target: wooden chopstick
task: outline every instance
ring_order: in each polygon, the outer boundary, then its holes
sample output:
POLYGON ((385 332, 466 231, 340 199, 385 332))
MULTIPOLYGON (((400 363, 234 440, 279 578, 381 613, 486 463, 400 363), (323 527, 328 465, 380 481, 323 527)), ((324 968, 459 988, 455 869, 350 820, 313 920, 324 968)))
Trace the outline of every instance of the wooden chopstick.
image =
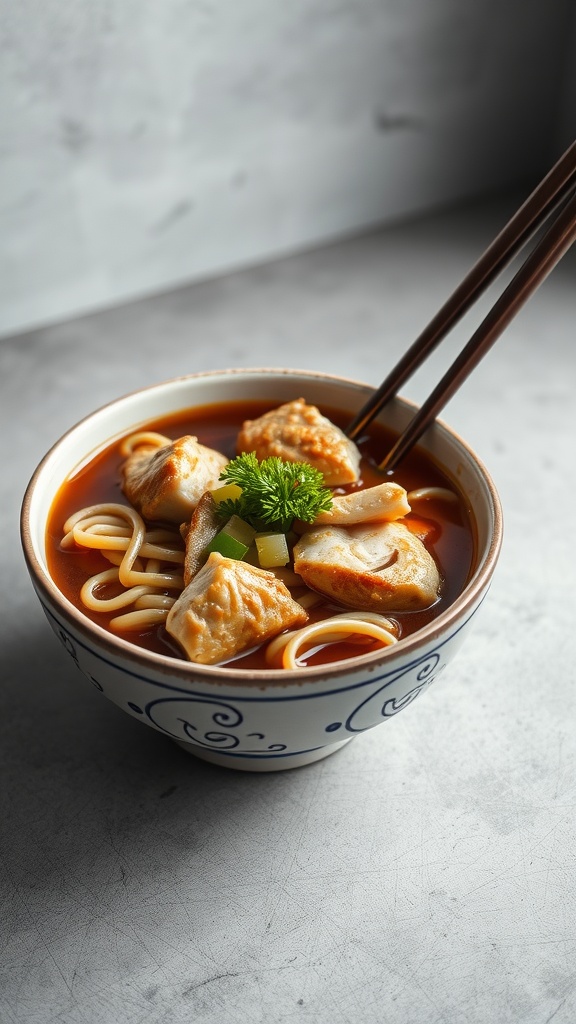
POLYGON ((391 471, 430 423, 511 320, 518 310, 550 272, 574 241, 576 213, 573 200, 566 201, 576 186, 576 141, 567 150, 509 221, 456 289, 348 426, 346 433, 352 440, 358 436, 419 366, 442 339, 559 205, 565 203, 556 221, 543 238, 470 340, 465 348, 383 461, 380 468, 391 471))
POLYGON ((434 419, 442 408, 508 325, 521 307, 544 280, 576 239, 576 193, 568 202, 558 217, 524 263, 442 379, 415 415, 381 463, 379 468, 390 473, 434 419))

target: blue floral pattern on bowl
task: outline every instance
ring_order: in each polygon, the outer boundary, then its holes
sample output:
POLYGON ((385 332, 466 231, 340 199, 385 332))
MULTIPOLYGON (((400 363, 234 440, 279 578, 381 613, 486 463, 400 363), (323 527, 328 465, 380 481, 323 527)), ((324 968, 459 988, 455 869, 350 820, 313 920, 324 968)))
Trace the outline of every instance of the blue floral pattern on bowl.
POLYGON ((128 712, 202 756, 207 751, 217 752, 219 758, 276 759, 309 754, 326 746, 339 745, 380 723, 384 723, 414 702, 434 681, 446 666, 448 649, 462 640, 461 635, 472 616, 449 635, 415 659, 386 671, 372 671, 350 683, 325 689, 321 682, 306 688, 269 688, 266 692, 235 686, 226 690, 222 686, 217 696, 204 690, 192 674, 189 687, 168 684, 107 662, 102 655, 66 630, 49 609, 45 608, 48 618, 66 650, 77 666, 96 688, 128 712), (107 679, 113 669, 113 681, 105 686, 99 677, 107 679), (337 719, 331 713, 336 705, 343 713, 337 719), (284 705, 278 715, 278 704, 284 705))

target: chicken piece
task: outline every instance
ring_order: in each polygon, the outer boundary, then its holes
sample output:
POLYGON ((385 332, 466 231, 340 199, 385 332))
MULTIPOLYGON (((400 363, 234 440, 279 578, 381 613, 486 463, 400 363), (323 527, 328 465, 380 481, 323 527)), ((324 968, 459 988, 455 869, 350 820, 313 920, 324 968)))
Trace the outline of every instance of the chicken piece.
POLYGON ((207 546, 214 538, 221 528, 222 522, 218 516, 216 504, 213 499, 210 491, 206 491, 202 496, 193 513, 190 523, 181 524, 180 531, 185 544, 185 557, 183 571, 184 584, 186 587, 202 566, 206 558, 205 551, 207 546))
POLYGON ((321 414, 315 406, 306 404, 305 399, 299 398, 268 412, 257 419, 244 421, 237 440, 237 453, 254 452, 259 460, 272 456, 276 456, 291 462, 307 462, 323 473, 326 485, 333 486, 354 482, 359 478, 360 453, 355 444, 337 427, 321 414))
POLYGON ((191 661, 209 665, 221 663, 270 639, 287 628, 304 625, 308 617, 306 612, 291 596, 286 586, 271 573, 239 560, 229 559, 213 551, 204 565, 184 590, 170 610, 166 622, 166 627, 171 636, 176 639, 191 661))
POLYGON ((361 610, 388 612, 427 608, 437 600, 440 586, 440 576, 435 562, 420 540, 412 534, 403 523, 387 523, 352 526, 348 528, 335 526, 314 527, 303 535, 294 547, 294 569, 308 586, 342 605, 361 610))
POLYGON ((192 513, 205 491, 215 489, 219 484, 219 477, 228 460, 223 454, 200 444, 195 436, 186 435, 161 448, 145 446, 136 448, 128 457, 121 467, 122 487, 125 495, 146 520, 165 520, 177 523, 190 519, 192 513))
POLYGON ((318 514, 314 521, 314 525, 351 525, 360 523, 392 521, 401 518, 410 512, 406 490, 398 484, 391 482, 386 482, 344 495, 333 497, 332 506, 329 510, 318 514))

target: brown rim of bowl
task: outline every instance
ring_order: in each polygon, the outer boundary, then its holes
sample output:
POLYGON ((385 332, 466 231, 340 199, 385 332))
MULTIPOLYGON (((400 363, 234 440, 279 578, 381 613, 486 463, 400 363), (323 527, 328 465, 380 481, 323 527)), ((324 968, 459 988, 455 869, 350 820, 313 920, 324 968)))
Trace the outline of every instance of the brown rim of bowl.
MULTIPOLYGON (((492 537, 482 566, 450 606, 422 628, 390 647, 337 662, 295 670, 283 669, 240 669, 229 666, 211 666, 188 662, 146 650, 110 632, 91 620, 64 596, 38 560, 32 543, 29 516, 33 492, 37 481, 49 459, 66 438, 80 427, 109 408, 139 395, 180 382, 198 379, 272 373, 279 376, 305 376, 314 380, 345 384, 365 389, 373 386, 355 379, 316 371, 268 367, 258 368, 247 367, 207 371, 178 376, 126 393, 97 408, 71 426, 48 450, 36 468, 26 488, 20 513, 20 536, 28 572, 47 601, 60 609, 64 620, 69 619, 79 633, 88 638, 95 636, 99 644, 109 653, 178 678, 184 683, 197 683, 199 677, 210 683, 231 684, 261 687, 265 684, 277 687, 318 680, 329 675, 332 680, 346 675, 355 668, 375 666, 399 650, 408 654, 436 636, 456 617, 466 619, 479 600, 481 594, 490 583, 501 550, 503 527, 501 503, 494 483, 484 464, 465 441, 440 418, 434 422, 461 446, 482 475, 491 499, 492 537), (195 679, 189 678, 191 669, 195 679)), ((416 409, 415 402, 401 398, 402 403, 416 409)))

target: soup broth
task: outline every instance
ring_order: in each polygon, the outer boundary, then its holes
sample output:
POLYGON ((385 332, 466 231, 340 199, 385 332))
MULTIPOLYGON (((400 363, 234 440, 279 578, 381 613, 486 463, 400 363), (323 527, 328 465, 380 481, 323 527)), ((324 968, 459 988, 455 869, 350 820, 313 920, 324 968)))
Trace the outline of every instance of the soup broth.
MULTIPOLYGON (((454 482, 418 447, 406 457, 391 478, 409 492, 422 487, 450 489, 458 499, 451 501, 434 497, 415 503, 406 521, 411 521, 438 565, 443 581, 439 599, 433 606, 420 611, 389 613, 398 625, 400 638, 409 635, 428 623, 453 602, 466 584, 474 567, 475 550, 474 527, 466 501, 454 482)), ((99 551, 62 548, 63 525, 73 512, 90 505, 105 502, 128 503, 120 487, 120 467, 124 459, 117 439, 86 463, 61 486, 51 510, 47 527, 47 560, 50 573, 62 593, 89 618, 107 629, 112 614, 90 611, 81 604, 80 591, 87 578, 110 566, 99 551)), ((257 418, 272 407, 268 401, 251 401, 213 405, 186 410, 147 423, 145 428, 175 439, 186 434, 195 435, 202 444, 233 458, 236 454, 236 438, 244 420, 257 418)), ((340 494, 382 483, 383 478, 376 466, 395 439, 393 433, 381 425, 372 425, 368 434, 355 442, 362 454, 360 479, 357 483, 335 489, 335 493, 340 494)), ((182 659, 184 655, 162 624, 139 632, 122 634, 129 640, 150 651, 182 659)), ((345 641, 322 647, 306 656, 305 664, 320 664, 366 653, 379 646, 372 641, 358 638, 358 642, 345 641)), ((235 668, 269 668, 260 649, 234 659, 235 668)), ((344 610, 324 601, 310 610, 310 622, 344 610)), ((338 410, 322 407, 321 412, 343 430, 350 418, 338 410)))

